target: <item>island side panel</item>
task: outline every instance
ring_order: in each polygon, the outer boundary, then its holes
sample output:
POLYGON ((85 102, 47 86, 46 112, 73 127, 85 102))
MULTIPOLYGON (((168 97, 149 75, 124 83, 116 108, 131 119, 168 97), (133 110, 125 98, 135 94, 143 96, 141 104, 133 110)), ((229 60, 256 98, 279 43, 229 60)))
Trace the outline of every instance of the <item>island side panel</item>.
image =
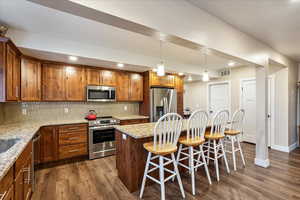
MULTIPOLYGON (((120 179, 130 192, 134 192, 140 189, 140 187, 142 180, 146 163, 147 156, 148 152, 142 147, 145 142, 153 141, 153 137, 144 138, 138 139, 126 135, 126 139, 121 136, 124 134, 117 130, 115 131, 116 139, 116 164, 118 175, 120 179)), ((148 184, 152 182, 150 180, 148 184)))

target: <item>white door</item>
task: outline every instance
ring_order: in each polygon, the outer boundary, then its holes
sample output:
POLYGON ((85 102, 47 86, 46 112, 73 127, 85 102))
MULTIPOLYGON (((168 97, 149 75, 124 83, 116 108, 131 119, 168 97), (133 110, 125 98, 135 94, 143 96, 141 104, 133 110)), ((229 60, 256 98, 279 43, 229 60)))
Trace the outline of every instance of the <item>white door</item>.
POLYGON ((243 140, 247 142, 254 143, 256 143, 256 80, 254 79, 251 79, 247 80, 242 80, 241 85, 241 109, 242 107, 245 111, 244 128, 243 140))
MULTIPOLYGON (((250 79, 246 80, 242 80, 241 85, 241 106, 245 111, 244 131, 243 140, 247 142, 254 143, 256 143, 256 80, 254 79, 250 79)), ((274 140, 274 121, 275 117, 274 106, 274 78, 272 75, 268 80, 268 88, 269 86, 268 93, 268 146, 270 146, 274 144, 273 138, 274 140)))
POLYGON ((229 83, 227 82, 223 82, 221 83, 209 83, 208 86, 208 108, 210 115, 214 115, 217 111, 221 110, 226 109, 230 110, 230 92, 229 83))

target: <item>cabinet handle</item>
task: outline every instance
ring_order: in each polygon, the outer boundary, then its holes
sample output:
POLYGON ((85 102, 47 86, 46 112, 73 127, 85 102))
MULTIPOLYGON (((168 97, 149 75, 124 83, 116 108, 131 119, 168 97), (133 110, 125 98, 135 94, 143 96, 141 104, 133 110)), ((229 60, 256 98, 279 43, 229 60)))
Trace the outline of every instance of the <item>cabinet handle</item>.
POLYGON ((70 150, 68 151, 69 153, 81 151, 78 149, 74 149, 76 150, 70 150))
POLYGON ((7 191, 6 191, 2 194, 0 194, 0 200, 3 200, 7 193, 7 191))
POLYGON ((16 88, 16 97, 19 97, 18 90, 18 86, 16 86, 15 90, 16 88))
POLYGON ((71 137, 73 138, 68 138, 68 140, 76 140, 81 138, 78 137, 71 137))

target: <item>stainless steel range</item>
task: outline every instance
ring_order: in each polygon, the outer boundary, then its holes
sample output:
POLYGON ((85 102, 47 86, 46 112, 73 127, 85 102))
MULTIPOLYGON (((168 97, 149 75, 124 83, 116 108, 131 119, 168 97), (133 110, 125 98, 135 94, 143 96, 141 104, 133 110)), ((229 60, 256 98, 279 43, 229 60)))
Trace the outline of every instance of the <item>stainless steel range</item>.
POLYGON ((102 116, 104 117, 99 117, 95 120, 90 120, 89 123, 89 159, 93 159, 106 156, 113 155, 115 154, 115 130, 113 126, 113 125, 117 125, 121 122, 119 120, 114 118, 111 116, 102 116))

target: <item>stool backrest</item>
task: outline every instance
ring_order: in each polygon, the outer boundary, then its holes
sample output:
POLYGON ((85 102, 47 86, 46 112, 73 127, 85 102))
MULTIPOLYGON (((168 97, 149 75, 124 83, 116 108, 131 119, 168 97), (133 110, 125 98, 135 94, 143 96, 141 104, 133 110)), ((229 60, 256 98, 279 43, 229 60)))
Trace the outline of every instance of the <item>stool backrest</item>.
POLYGON ((211 127, 211 131, 210 135, 214 135, 219 134, 224 135, 224 132, 229 119, 229 111, 227 110, 220 110, 222 111, 218 111, 214 117, 213 116, 211 127))
POLYGON ((189 118, 187 124, 187 139, 196 139, 194 138, 204 139, 204 136, 207 124, 208 124, 208 115, 206 112, 206 111, 201 110, 197 110, 193 112, 189 118))
POLYGON ((232 130, 236 130, 242 132, 243 132, 243 127, 245 112, 243 109, 238 109, 240 110, 235 111, 235 113, 234 113, 232 118, 231 125, 230 129, 232 130))
POLYGON ((175 113, 168 113, 161 117, 155 125, 154 130, 154 149, 159 149, 164 148, 165 145, 170 145, 175 147, 177 144, 179 137, 181 133, 182 125, 182 118, 179 114, 175 113))

